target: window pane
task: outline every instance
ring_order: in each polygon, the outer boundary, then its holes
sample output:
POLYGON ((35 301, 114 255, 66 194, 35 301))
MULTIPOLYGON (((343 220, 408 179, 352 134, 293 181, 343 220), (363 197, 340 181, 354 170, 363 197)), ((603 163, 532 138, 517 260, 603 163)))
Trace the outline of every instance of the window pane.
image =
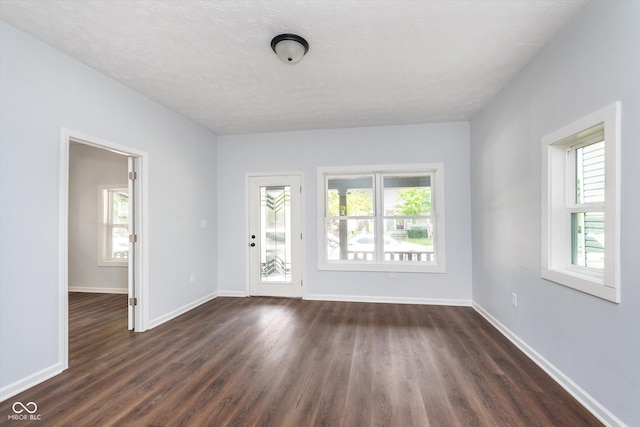
POLYGON ((278 282, 291 283, 291 238, 290 231, 291 225, 290 186, 267 186, 260 188, 261 194, 261 229, 263 233, 261 237, 261 282, 278 282))
POLYGON ((121 224, 125 225, 128 224, 129 211, 128 200, 128 196, 127 191, 110 191, 112 207, 112 224, 121 224))
POLYGON ((374 228, 374 219, 334 219, 327 222, 327 260, 341 260, 372 261, 375 259, 374 252, 375 245, 374 228))
POLYGON ((431 197, 431 177, 427 175, 425 176, 386 176, 383 178, 384 194, 384 215, 389 216, 430 215, 432 206, 431 197))
POLYGON ((362 177, 332 178, 327 179, 327 210, 328 216, 369 216, 374 215, 373 177, 369 176, 362 177))
POLYGON ((102 244, 99 254, 100 258, 98 263, 105 262, 121 262, 123 266, 128 259, 129 243, 129 231, 128 227, 129 219, 129 209, 128 190, 125 188, 110 188, 106 189, 101 189, 103 214, 101 227, 102 239, 102 244))
POLYGON ((600 270, 604 268, 604 212, 593 212, 591 213, 573 213, 571 219, 572 227, 572 264, 578 266, 600 270))
POLYGON ((113 227, 111 231, 111 250, 110 259, 117 260, 124 260, 128 258, 129 241, 128 228, 126 227, 113 227))
POLYGON ((384 236, 384 261, 419 261, 426 262, 435 260, 433 252, 432 234, 433 226, 431 219, 419 219, 406 218, 402 219, 385 219, 384 224, 385 233, 384 236))
POLYGON ((585 203, 600 203, 604 202, 605 186, 605 141, 601 141, 576 149, 576 203, 580 204, 585 203))

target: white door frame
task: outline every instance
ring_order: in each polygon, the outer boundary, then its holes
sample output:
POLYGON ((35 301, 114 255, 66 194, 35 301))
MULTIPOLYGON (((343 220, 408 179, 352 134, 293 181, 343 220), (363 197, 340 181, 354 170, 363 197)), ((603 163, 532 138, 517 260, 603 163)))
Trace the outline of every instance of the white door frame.
POLYGON ((137 228, 140 222, 138 215, 139 203, 138 199, 139 189, 139 183, 137 177, 137 168, 140 162, 138 157, 127 156, 127 166, 128 178, 127 180, 129 216, 128 232, 129 236, 135 235, 133 241, 130 236, 129 244, 127 278, 128 312, 127 310, 128 326, 128 330, 135 330, 136 318, 136 304, 131 304, 131 298, 137 301, 136 285, 137 279, 137 267, 139 260, 136 254, 138 245, 137 240, 137 228))
MULTIPOLYGON (((266 173, 262 173, 249 173, 245 174, 245 233, 246 249, 245 253, 246 265, 246 295, 251 297, 251 258, 250 235, 251 231, 250 227, 250 215, 251 209, 250 190, 251 178, 277 177, 284 176, 298 176, 301 188, 300 198, 299 215, 300 232, 304 231, 304 192, 302 188, 304 181, 304 177, 302 172, 278 172, 266 173)), ((300 247, 299 267, 300 271, 299 278, 301 282, 301 298, 304 299, 305 293, 302 283, 304 282, 304 242, 301 238, 300 247)))
POLYGON ((69 193, 69 148, 72 141, 134 157, 137 172, 136 191, 138 211, 135 216, 137 235, 137 248, 133 261, 135 273, 135 293, 138 304, 135 311, 135 332, 141 332, 148 329, 148 291, 146 281, 148 274, 147 244, 148 204, 148 153, 68 129, 62 128, 61 132, 59 226, 59 281, 58 285, 59 293, 59 358, 63 370, 68 369, 68 359, 69 335, 68 324, 69 320, 68 307, 68 215, 69 193))

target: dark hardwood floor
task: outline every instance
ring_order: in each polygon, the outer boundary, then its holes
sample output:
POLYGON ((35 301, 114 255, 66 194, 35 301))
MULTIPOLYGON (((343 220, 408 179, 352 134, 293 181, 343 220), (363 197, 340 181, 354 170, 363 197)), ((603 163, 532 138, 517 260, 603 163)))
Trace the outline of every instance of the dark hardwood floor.
POLYGON ((218 298, 143 334, 126 331, 126 295, 70 294, 70 368, 65 372, 0 404, 0 424, 29 425, 29 421, 8 421, 13 402, 36 402, 41 420, 30 423, 41 426, 349 426, 593 426, 602 424, 471 308, 463 307, 327 302, 266 298, 218 298))

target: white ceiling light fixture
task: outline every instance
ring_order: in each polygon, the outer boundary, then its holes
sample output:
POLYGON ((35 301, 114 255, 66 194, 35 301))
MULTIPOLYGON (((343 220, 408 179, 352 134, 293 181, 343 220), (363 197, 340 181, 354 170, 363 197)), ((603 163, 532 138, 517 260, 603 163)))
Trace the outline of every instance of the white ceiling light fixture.
POLYGON ((309 51, 309 43, 303 38, 294 34, 280 34, 272 39, 271 46, 276 55, 284 62, 290 64, 294 64, 300 61, 304 55, 309 51))

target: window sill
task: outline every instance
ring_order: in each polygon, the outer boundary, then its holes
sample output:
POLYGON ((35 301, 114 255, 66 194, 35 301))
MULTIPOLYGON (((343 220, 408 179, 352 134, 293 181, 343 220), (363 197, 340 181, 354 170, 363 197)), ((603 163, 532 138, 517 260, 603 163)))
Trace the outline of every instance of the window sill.
POLYGON ((128 266, 128 262, 127 260, 123 261, 113 261, 101 260, 96 264, 101 267, 114 267, 127 268, 128 266))
POLYGON ((549 269, 543 268, 541 273, 542 278, 579 291, 610 301, 616 303, 620 303, 620 297, 618 289, 606 285, 603 278, 566 269, 549 269))
POLYGON ((343 262, 335 261, 336 262, 324 263, 318 263, 318 270, 325 271, 348 271, 371 272, 400 272, 431 273, 441 274, 446 273, 446 269, 445 265, 439 264, 428 264, 418 265, 406 263, 405 264, 397 263, 368 263, 362 262, 360 263, 351 261, 347 262, 343 262))

